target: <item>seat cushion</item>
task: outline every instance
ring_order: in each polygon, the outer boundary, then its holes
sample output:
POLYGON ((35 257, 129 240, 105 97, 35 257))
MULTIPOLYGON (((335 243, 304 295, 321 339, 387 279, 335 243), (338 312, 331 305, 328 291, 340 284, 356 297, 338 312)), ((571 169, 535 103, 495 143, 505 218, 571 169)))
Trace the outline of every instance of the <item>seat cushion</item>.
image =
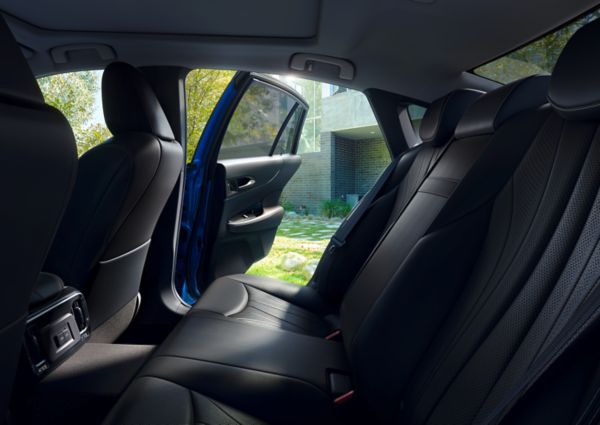
POLYGON ((226 405, 169 381, 152 377, 143 377, 135 380, 126 392, 105 422, 105 424, 130 424, 161 425, 167 424, 194 425, 200 424, 209 425, 257 425, 265 423, 226 405))
POLYGON ((190 314, 215 314, 258 325, 291 331, 314 336, 324 337, 337 328, 337 316, 332 313, 331 309, 320 297, 316 291, 309 287, 305 287, 274 279, 249 275, 240 274, 222 277, 213 282, 193 308, 190 314))

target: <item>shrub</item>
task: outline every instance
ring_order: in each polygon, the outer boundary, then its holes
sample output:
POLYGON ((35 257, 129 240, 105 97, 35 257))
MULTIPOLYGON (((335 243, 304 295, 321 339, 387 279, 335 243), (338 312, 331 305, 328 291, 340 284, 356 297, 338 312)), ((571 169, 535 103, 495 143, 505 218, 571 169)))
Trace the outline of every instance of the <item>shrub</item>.
POLYGON ((285 211, 292 212, 296 212, 296 208, 294 204, 292 202, 285 200, 284 199, 281 203, 281 205, 284 209, 285 211))
POLYGON ((343 218, 347 216, 352 210, 352 206, 346 202, 340 199, 335 199, 322 202, 321 207, 324 216, 330 218, 335 217, 339 217, 343 218))

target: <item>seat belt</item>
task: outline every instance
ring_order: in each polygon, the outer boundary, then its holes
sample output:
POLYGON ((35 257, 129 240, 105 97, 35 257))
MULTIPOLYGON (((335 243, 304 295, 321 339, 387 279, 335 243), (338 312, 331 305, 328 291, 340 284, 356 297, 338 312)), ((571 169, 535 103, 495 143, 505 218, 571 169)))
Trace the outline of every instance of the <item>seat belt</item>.
MULTIPOLYGON (((571 347, 587 334, 589 330, 600 323, 600 288, 597 288, 578 309, 552 343, 538 358, 523 377, 513 389, 483 421, 477 423, 488 425, 497 425, 509 414, 512 409, 545 374, 571 347)), ((587 412, 585 411, 576 424, 587 425, 586 418, 587 412)), ((598 402, 600 398, 598 393, 592 402, 598 402)))
POLYGON ((398 159, 393 160, 384 170, 382 174, 378 179, 375 184, 355 206, 350 213, 342 222, 330 240, 319 263, 311 280, 313 282, 318 280, 318 276, 322 274, 329 269, 333 252, 337 249, 345 245, 347 238, 369 208, 379 193, 383 188, 401 161, 407 157, 403 155, 398 159))
POLYGON ((344 245, 349 235, 360 220, 364 215, 379 193, 385 185, 400 162, 401 159, 392 161, 384 170, 382 174, 371 189, 367 193, 355 206, 351 212, 342 222, 337 230, 332 237, 330 242, 338 248, 344 245))

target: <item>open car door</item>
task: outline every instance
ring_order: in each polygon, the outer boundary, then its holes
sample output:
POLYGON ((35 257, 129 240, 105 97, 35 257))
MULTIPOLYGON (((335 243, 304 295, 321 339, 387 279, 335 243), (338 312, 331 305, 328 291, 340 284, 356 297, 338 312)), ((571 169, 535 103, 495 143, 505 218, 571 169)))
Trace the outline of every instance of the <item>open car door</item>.
POLYGON ((273 243, 277 229, 284 217, 284 210, 280 203, 281 192, 302 163, 296 152, 308 106, 305 100, 291 88, 272 78, 240 71, 231 81, 214 110, 201 137, 187 172, 177 268, 177 284, 185 302, 192 304, 215 278, 229 274, 243 273, 254 263, 267 255, 273 243))

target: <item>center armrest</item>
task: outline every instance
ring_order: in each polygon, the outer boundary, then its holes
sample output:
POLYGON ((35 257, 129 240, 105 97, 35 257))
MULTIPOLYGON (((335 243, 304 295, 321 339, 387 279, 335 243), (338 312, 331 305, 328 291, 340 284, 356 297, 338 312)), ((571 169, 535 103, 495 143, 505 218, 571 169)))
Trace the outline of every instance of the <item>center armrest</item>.
POLYGON ((273 409, 298 417, 319 412, 320 417, 332 417, 334 396, 330 390, 332 373, 350 375, 343 345, 339 342, 256 325, 209 313, 204 315, 196 314, 185 317, 144 367, 137 377, 155 377, 170 381, 252 413, 266 403, 273 409), (311 412, 303 411, 304 400, 310 407, 311 412))
POLYGON ((203 316, 199 315, 190 315, 181 322, 157 351, 156 356, 173 356, 218 363, 223 365, 249 369, 297 378, 315 385, 323 389, 328 389, 327 371, 334 370, 343 372, 349 370, 342 344, 338 342, 276 329, 258 326, 233 319, 217 317, 208 314, 203 316))

